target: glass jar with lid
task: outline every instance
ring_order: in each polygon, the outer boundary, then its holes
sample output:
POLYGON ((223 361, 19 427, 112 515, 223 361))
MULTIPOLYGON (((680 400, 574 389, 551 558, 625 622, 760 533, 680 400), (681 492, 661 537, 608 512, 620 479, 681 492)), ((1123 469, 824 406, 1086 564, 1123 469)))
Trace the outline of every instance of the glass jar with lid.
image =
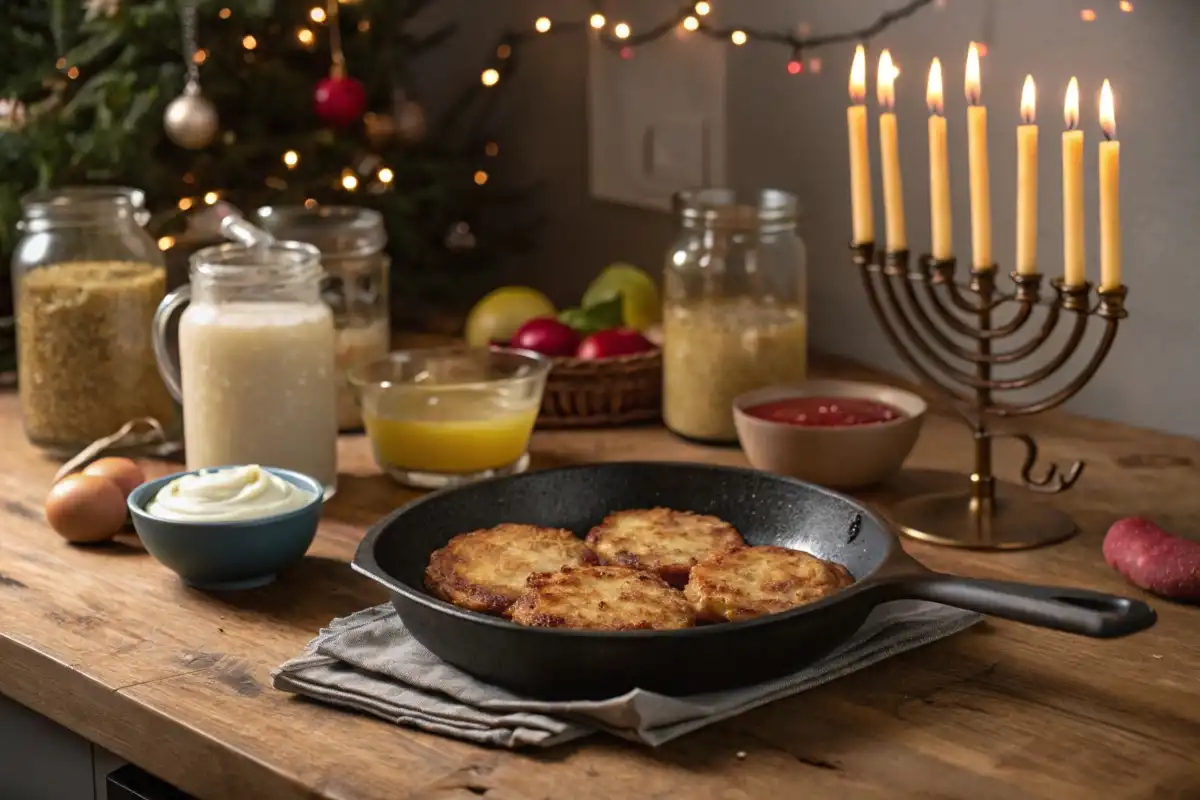
MULTIPOLYGON (((136 419, 151 417, 159 422, 171 440, 179 439, 179 412, 157 372, 151 334, 153 316, 166 291, 166 270, 160 250, 142 226, 147 221, 141 191, 122 187, 82 186, 35 192, 22 198, 23 216, 11 270, 16 313, 18 389, 26 434, 32 443, 56 455, 68 456, 136 419)), ((122 449, 161 451, 161 441, 148 435, 146 440, 126 439, 122 449)))
MULTIPOLYGON (((133 187, 114 185, 87 184, 61 187, 56 189, 31 193, 28 198, 48 198, 53 195, 61 198, 70 197, 74 202, 95 201, 109 201, 120 198, 126 199, 133 210, 133 219, 141 227, 146 227, 151 219, 151 214, 145 205, 145 193, 141 190, 133 187)), ((19 230, 24 230, 25 225, 23 220, 17 226, 19 230)))
POLYGON ((794 195, 770 188, 745 199, 726 189, 698 189, 677 194, 674 203, 679 225, 678 235, 667 252, 664 279, 663 349, 664 365, 663 412, 665 425, 678 436, 706 443, 725 444, 736 442, 731 402, 740 394, 769 385, 801 381, 807 376, 806 250, 796 231, 797 203, 794 195))
POLYGON ((334 315, 338 377, 338 423, 341 430, 357 430, 362 428, 361 413, 347 375, 353 366, 378 361, 390 351, 389 258, 383 251, 388 242, 382 216, 379 212, 361 207, 317 205, 311 208, 303 206, 266 206, 255 211, 255 223, 278 239, 306 242, 318 247, 326 277, 322 292, 334 315))

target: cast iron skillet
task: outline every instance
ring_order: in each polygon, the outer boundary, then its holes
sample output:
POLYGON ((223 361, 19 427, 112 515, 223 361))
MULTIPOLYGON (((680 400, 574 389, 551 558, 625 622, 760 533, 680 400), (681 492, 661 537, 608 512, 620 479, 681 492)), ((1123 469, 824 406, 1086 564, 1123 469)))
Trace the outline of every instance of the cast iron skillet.
POLYGON ((442 659, 486 681, 534 698, 607 698, 638 687, 675 696, 747 685, 789 673, 819 658, 853 635, 876 605, 897 598, 925 599, 1043 627, 1099 638, 1122 637, 1151 627, 1157 614, 1144 602, 1085 590, 970 579, 930 571, 904 553, 888 523, 859 503, 820 487, 758 471, 693 464, 640 462, 584 465, 538 471, 431 494, 393 512, 371 528, 357 550, 352 567, 391 589, 393 605, 415 638, 442 659), (564 527, 582 536, 611 511, 655 506, 717 515, 733 524, 752 545, 772 544, 803 550, 847 566, 857 582, 830 598, 782 614, 679 631, 597 632, 530 628, 455 607, 426 593, 422 576, 430 554, 457 534, 508 522, 564 527))

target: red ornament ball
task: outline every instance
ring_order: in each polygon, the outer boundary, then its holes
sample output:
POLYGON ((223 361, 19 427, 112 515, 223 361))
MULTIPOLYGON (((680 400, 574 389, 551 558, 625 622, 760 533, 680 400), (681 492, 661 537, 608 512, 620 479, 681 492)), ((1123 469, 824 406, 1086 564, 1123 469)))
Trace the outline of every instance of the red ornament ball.
POLYGON ((366 105, 366 94, 362 83, 353 78, 344 76, 333 76, 320 80, 314 94, 314 107, 317 115, 326 124, 337 127, 345 127, 359 120, 363 115, 366 105))

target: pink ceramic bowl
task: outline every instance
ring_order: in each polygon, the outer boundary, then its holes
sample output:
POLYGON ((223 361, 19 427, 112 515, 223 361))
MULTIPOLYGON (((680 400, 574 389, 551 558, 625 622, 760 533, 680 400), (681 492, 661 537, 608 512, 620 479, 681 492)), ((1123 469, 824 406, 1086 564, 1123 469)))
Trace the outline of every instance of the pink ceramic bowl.
POLYGON ((741 395, 734 400, 733 410, 739 441, 751 465, 758 469, 837 489, 855 489, 875 484, 897 474, 916 442, 928 405, 916 394, 886 385, 840 380, 813 380, 794 385, 768 387, 741 395), (895 420, 865 424, 830 427, 810 427, 762 419, 745 413, 746 408, 795 397, 833 397, 860 398, 888 405, 904 413, 895 420))

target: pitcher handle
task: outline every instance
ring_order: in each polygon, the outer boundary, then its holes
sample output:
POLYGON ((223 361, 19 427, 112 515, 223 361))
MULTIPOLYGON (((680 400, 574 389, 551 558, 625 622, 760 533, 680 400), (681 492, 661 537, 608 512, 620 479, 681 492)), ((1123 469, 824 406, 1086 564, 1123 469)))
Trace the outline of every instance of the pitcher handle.
POLYGON ((183 404, 180 365, 172 358, 167 345, 167 337, 168 327, 177 309, 190 301, 190 285, 184 285, 165 296, 156 310, 152 324, 152 340, 158 371, 168 391, 178 403, 183 404))

